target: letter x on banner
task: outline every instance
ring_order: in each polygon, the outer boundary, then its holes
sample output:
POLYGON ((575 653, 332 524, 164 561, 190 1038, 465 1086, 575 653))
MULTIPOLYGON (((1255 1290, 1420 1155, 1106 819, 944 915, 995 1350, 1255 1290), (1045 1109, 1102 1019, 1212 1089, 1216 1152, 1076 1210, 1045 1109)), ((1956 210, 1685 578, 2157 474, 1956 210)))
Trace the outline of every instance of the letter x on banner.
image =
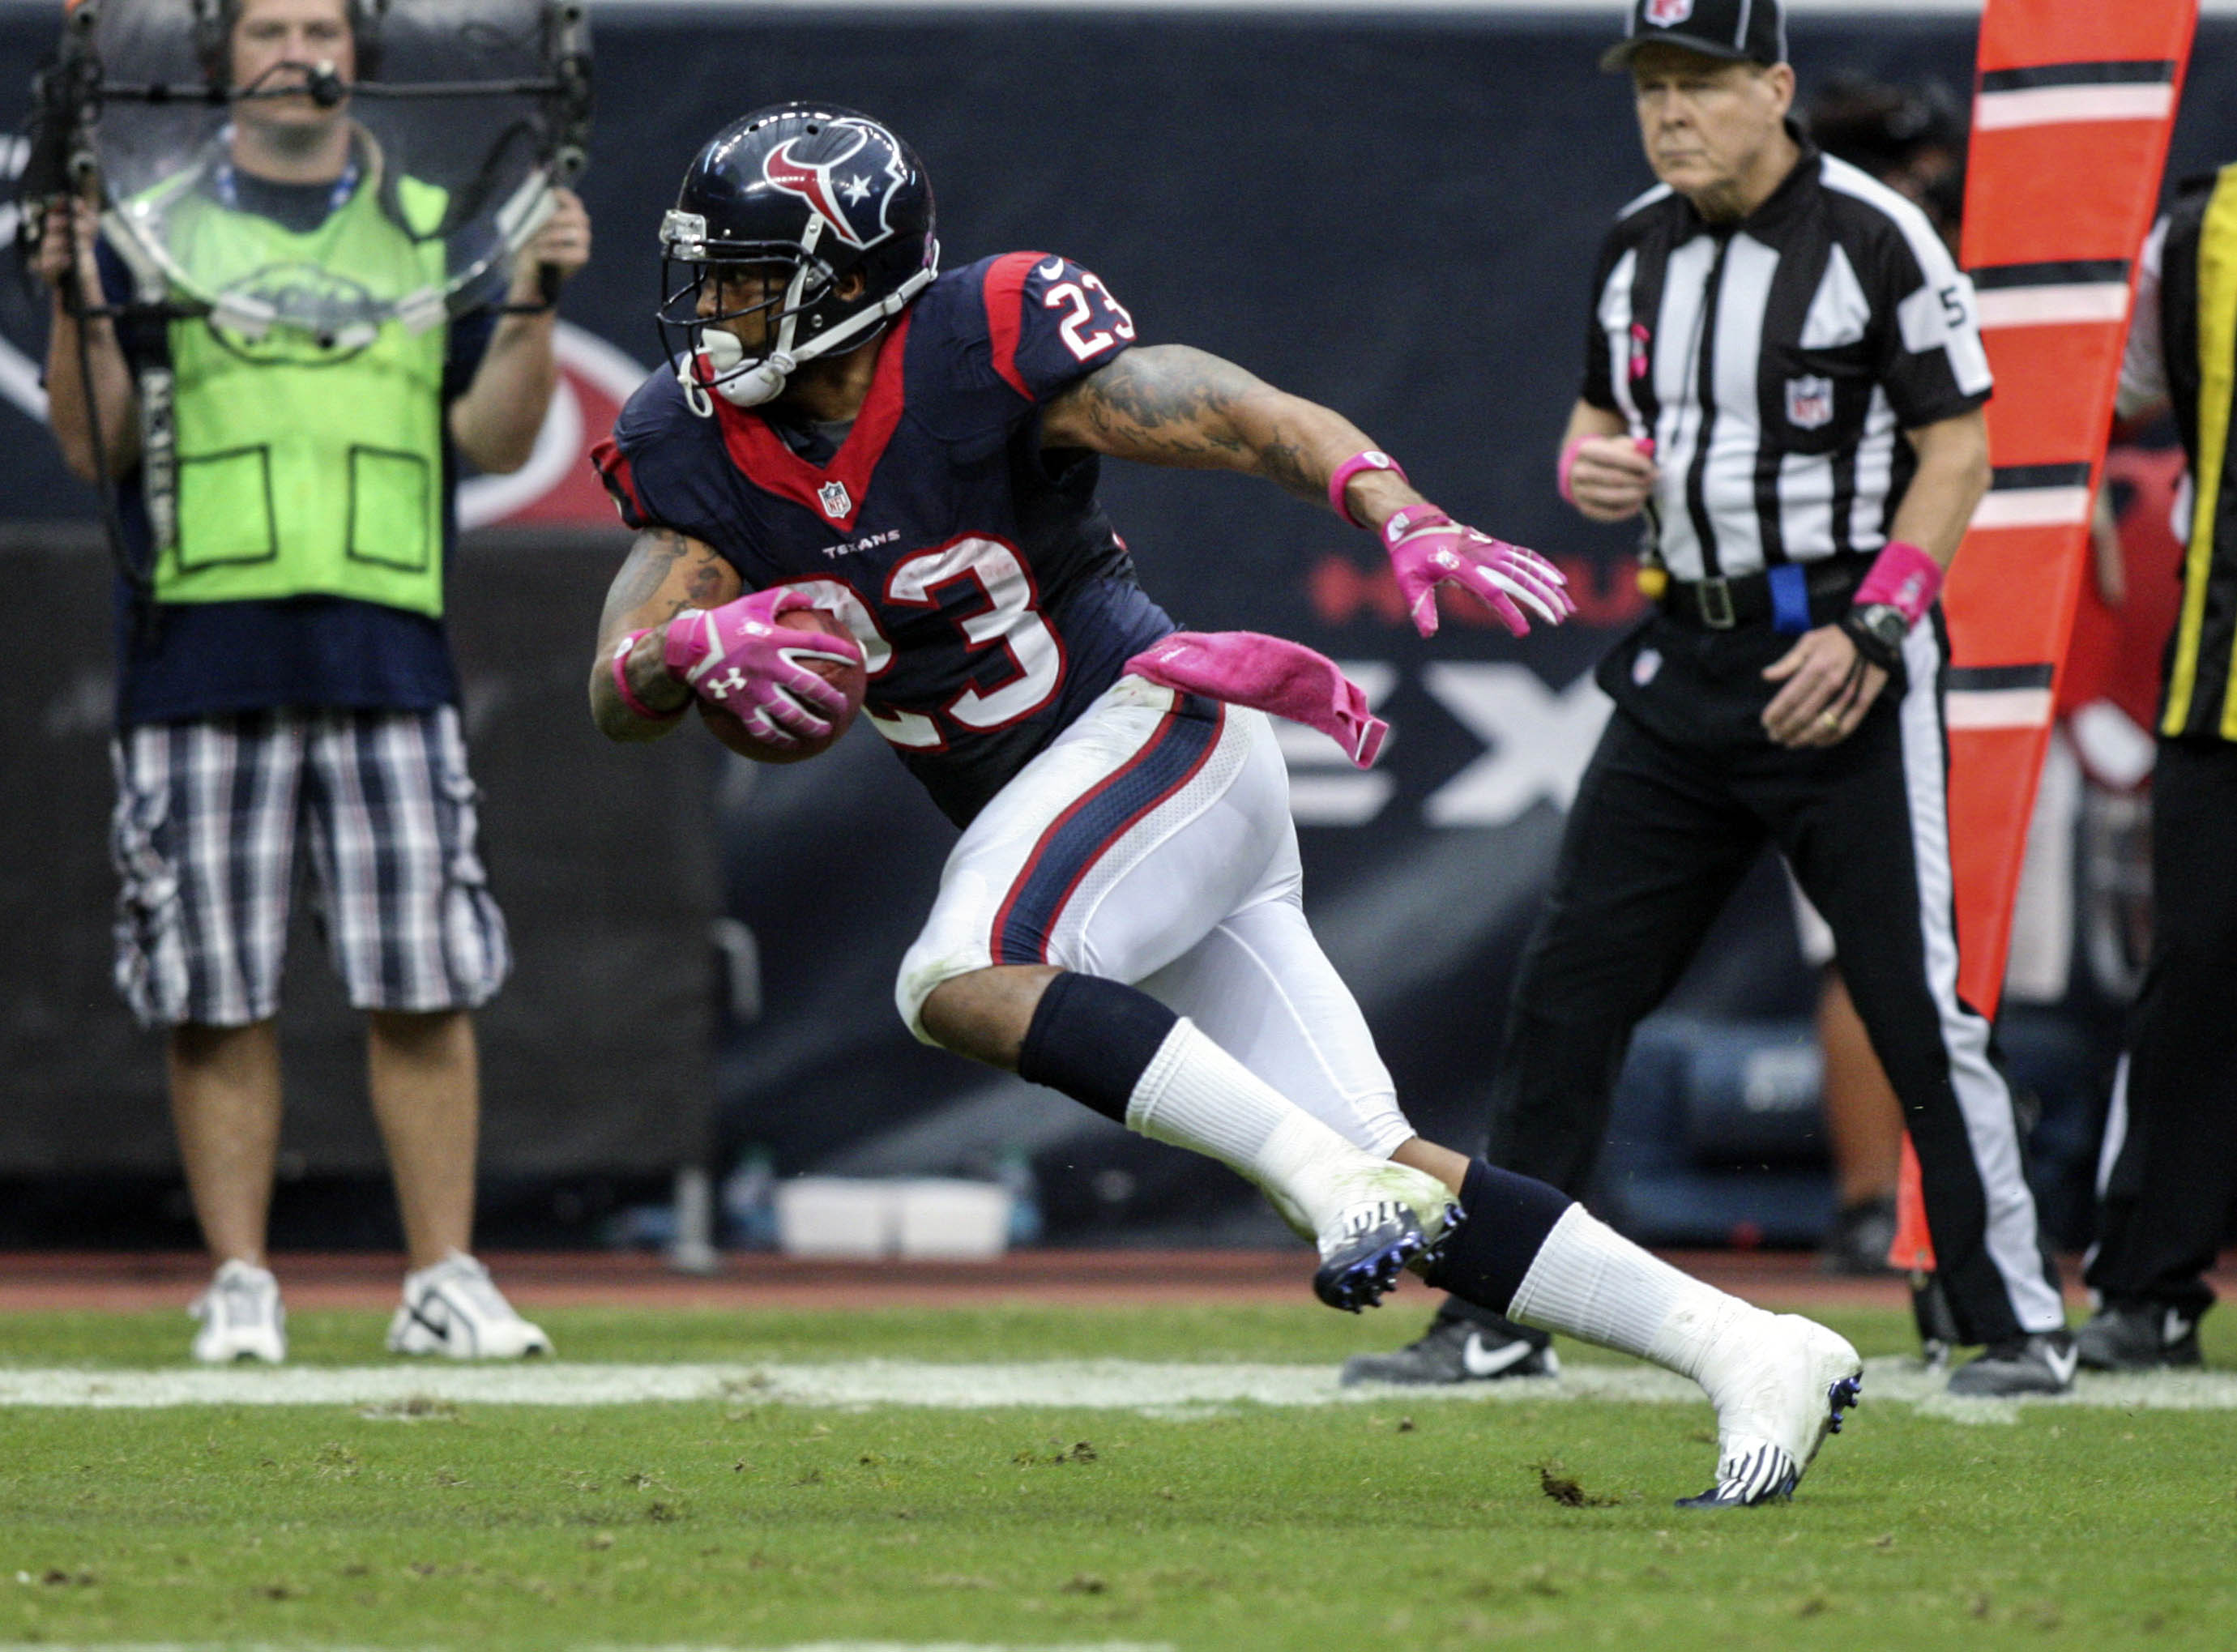
MULTIPOLYGON (((1958 992, 1979 1013, 1993 1017, 2000 997, 2026 834, 2087 554, 2091 502, 2106 449, 2138 257, 2154 215, 2196 18, 2195 0, 1987 0, 1980 36, 1961 257, 1976 287, 1980 327, 1996 383, 1987 413, 1994 479, 1955 559, 1943 600, 1954 652, 1949 687, 1950 830, 1960 954, 1958 992)), ((1905 1140, 1894 1266, 1932 1268, 1916 1160, 1905 1140)))

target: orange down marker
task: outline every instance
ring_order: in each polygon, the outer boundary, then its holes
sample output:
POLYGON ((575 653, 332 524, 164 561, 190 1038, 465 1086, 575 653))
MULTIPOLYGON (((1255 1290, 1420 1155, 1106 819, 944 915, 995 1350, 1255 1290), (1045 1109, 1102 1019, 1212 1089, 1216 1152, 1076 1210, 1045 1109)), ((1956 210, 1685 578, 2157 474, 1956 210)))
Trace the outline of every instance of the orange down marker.
MULTIPOLYGON (((1950 832, 1959 948, 1958 995, 1991 1018, 2000 1000, 2025 837, 2088 552, 2090 504, 2105 453, 2138 256, 2153 218, 2196 18, 2196 0, 1987 0, 1980 38, 1961 261, 1976 281, 1982 333, 1996 383, 1987 413, 1996 482, 1963 540, 1943 597, 1953 650, 1948 708, 1950 832)), ((1905 1138, 1891 1265, 1910 1272, 1934 1267, 1917 1158, 1905 1138)))

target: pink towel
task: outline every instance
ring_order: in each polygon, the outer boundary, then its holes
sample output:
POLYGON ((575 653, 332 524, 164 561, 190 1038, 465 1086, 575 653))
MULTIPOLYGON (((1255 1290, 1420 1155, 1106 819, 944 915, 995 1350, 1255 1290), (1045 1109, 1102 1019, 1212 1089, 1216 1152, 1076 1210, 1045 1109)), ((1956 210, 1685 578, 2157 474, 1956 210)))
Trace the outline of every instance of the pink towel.
POLYGON ((1364 692, 1327 658, 1302 644, 1267 635, 1244 631, 1198 633, 1176 632, 1126 662, 1125 671, 1161 685, 1260 710, 1317 729, 1336 741, 1356 767, 1366 770, 1374 764, 1389 726, 1369 711, 1364 692))

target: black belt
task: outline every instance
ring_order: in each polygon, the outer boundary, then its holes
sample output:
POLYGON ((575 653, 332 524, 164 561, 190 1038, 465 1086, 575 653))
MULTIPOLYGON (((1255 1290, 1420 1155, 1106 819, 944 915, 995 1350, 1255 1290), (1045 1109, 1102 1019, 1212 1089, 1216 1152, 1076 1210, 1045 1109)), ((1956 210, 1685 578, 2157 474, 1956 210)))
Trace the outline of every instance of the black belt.
MULTIPOLYGON (((1775 610, 1768 570, 1739 576, 1690 582, 1671 579, 1658 602, 1665 613, 1679 623, 1720 631, 1772 621, 1775 610)), ((1797 565, 1803 569, 1812 626, 1833 622, 1847 605, 1873 564, 1871 557, 1843 556, 1797 565)))

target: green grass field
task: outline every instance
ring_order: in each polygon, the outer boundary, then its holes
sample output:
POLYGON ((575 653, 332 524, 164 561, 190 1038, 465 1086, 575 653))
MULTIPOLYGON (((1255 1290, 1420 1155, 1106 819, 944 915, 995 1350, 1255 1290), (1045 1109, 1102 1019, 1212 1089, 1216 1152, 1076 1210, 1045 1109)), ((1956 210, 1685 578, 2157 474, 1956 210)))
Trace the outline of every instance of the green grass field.
MULTIPOLYGON (((1201 1406, 1174 1414, 1059 1407, 848 1410, 760 1402, 746 1386, 727 1399, 630 1404, 197 1405, 148 1410, 0 1407, 0 1643, 360 1647, 781 1647, 825 1642, 1203 1649, 1442 1648, 1529 1642, 1634 1648, 2237 1647, 2237 1412, 2029 1406, 2016 1423, 1964 1422, 1868 1398, 1789 1506, 1712 1516, 1670 1507, 1709 1482, 1713 1423, 1706 1406, 1548 1400, 1486 1404, 1390 1394, 1347 1406, 1201 1406)), ((540 1315, 570 1360, 824 1364, 848 1360, 1329 1362, 1412 1330, 1420 1299, 1359 1320, 1314 1308, 540 1315)), ((181 1367, 187 1326, 175 1314, 0 1318, 0 1369, 181 1367)), ((299 1365, 379 1365, 379 1314, 300 1314, 291 1325, 299 1365)), ((1828 1316, 1870 1356, 1904 1353, 1909 1331, 1893 1314, 1828 1316)), ((2237 1364, 2237 1336, 2209 1319, 2209 1362, 2237 1364)))

